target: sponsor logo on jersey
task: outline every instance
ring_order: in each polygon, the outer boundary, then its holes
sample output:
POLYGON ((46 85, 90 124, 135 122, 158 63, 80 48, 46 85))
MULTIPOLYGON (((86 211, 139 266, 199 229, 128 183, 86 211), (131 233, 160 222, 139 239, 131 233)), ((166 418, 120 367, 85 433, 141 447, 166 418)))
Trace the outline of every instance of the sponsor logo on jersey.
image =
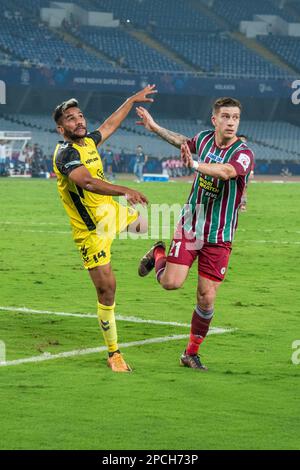
POLYGON ((209 152, 207 156, 213 161, 218 162, 216 163, 221 163, 223 160, 223 158, 218 155, 215 154, 211 152, 209 152))
POLYGON ((217 187, 213 185, 213 182, 202 177, 200 177, 199 180, 199 185, 204 193, 204 197, 205 196, 215 199, 217 198, 220 192, 220 189, 217 187))
POLYGON ((93 162, 98 161, 98 157, 94 157, 96 158, 92 158, 85 161, 85 164, 89 164, 93 162))

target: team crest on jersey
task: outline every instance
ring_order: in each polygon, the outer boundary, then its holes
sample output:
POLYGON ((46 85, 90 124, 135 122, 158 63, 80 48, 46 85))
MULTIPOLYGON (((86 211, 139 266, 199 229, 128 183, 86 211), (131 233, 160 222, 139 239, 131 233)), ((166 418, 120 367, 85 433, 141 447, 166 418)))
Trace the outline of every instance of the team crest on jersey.
POLYGON ((249 156, 247 154, 241 153, 238 158, 237 161, 239 163, 240 163, 244 170, 245 172, 248 169, 251 161, 249 156))
POLYGON ((215 154, 211 152, 209 152, 207 156, 212 160, 218 163, 221 163, 223 160, 223 158, 218 155, 215 154))

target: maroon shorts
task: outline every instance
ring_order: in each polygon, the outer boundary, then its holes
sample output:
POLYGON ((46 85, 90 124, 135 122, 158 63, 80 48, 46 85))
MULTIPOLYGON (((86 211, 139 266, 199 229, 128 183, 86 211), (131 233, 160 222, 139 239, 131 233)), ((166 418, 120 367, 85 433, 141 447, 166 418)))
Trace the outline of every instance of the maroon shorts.
POLYGON ((227 269, 232 248, 231 247, 231 242, 213 243, 201 242, 199 249, 189 240, 182 238, 173 238, 166 262, 184 265, 191 267, 196 258, 198 257, 198 274, 202 276, 217 282, 223 281, 227 269))

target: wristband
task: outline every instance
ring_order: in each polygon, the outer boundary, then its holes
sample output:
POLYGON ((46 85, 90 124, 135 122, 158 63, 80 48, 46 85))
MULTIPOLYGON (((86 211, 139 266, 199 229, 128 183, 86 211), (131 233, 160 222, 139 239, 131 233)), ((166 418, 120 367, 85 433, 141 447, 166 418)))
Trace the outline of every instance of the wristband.
POLYGON ((198 161, 193 160, 193 164, 192 168, 195 170, 199 170, 198 169, 199 164, 198 161))

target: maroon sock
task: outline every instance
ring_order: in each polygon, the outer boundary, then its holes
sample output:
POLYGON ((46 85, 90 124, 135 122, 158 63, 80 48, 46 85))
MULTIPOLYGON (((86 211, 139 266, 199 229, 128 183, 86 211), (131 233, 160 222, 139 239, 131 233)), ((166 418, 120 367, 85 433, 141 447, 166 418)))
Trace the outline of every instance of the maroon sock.
POLYGON ((186 354, 191 355, 197 355, 199 348, 201 344, 204 340, 208 332, 210 323, 212 319, 214 311, 213 309, 206 311, 202 310, 198 305, 193 313, 191 325, 191 329, 189 342, 186 350, 186 354))
POLYGON ((158 282, 159 282, 159 280, 164 271, 166 265, 166 261, 167 257, 166 256, 165 249, 162 247, 158 246, 154 251, 155 267, 156 274, 158 282))

